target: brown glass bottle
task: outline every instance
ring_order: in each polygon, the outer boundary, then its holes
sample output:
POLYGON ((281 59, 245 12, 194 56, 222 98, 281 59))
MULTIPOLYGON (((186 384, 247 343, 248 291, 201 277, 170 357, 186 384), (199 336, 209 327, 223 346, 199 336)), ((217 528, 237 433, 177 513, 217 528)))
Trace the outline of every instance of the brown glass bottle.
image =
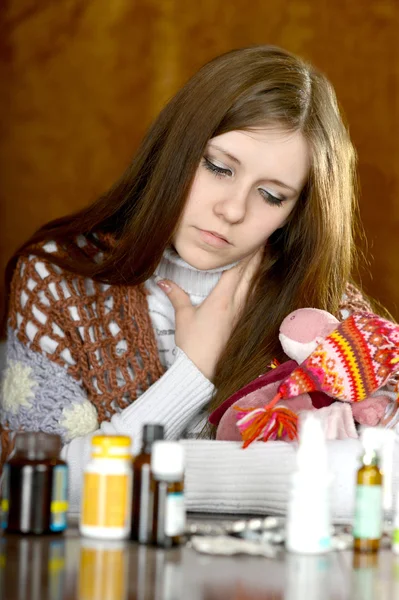
POLYGON ((164 434, 164 426, 157 424, 146 424, 143 429, 142 444, 142 448, 140 454, 136 456, 133 465, 133 479, 132 512, 131 539, 143 543, 149 543, 152 535, 153 497, 151 485, 152 480, 151 471, 151 451, 153 443, 158 440, 163 440, 164 434))
POLYGON ((380 545, 380 540, 382 533, 382 489, 383 477, 380 468, 380 461, 378 453, 372 445, 366 444, 362 459, 362 463, 357 474, 356 502, 355 507, 354 538, 354 548, 355 552, 378 552, 380 545))
POLYGON ((183 543, 185 534, 184 479, 184 460, 183 449, 179 442, 164 441, 154 443, 152 451, 151 468, 152 472, 153 512, 152 543, 158 546, 166 548, 183 543))
POLYGON ((43 432, 22 432, 16 434, 14 452, 4 466, 4 477, 2 487, 2 527, 6 532, 32 534, 60 533, 66 529, 67 523, 66 518, 68 505, 67 501, 68 487, 68 472, 66 463, 59 457, 61 449, 61 438, 57 435, 47 434, 43 432))

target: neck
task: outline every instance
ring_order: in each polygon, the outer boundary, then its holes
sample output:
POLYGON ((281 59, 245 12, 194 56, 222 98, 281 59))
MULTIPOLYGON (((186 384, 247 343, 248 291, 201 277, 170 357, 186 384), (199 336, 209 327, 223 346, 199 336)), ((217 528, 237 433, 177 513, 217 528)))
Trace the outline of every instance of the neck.
POLYGON ((191 296, 193 295, 203 299, 211 292, 218 282, 223 272, 235 265, 228 265, 210 270, 199 270, 185 262, 172 248, 166 249, 160 262, 155 271, 155 275, 157 279, 169 279, 175 283, 191 296))

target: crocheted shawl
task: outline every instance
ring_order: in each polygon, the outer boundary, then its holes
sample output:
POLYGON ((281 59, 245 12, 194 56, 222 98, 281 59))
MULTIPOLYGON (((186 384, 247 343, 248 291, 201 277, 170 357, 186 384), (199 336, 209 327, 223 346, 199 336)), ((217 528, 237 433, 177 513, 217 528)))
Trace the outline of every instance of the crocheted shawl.
MULTIPOLYGON (((57 256, 62 258, 64 251, 53 244, 43 246, 51 250, 48 260, 33 255, 19 259, 12 283, 9 311, 9 325, 16 333, 19 340, 35 351, 43 353, 42 344, 54 350, 46 356, 52 361, 67 369, 68 373, 84 387, 90 400, 97 409, 99 423, 110 418, 117 408, 122 409, 129 405, 161 376, 164 370, 159 359, 155 336, 149 315, 144 285, 131 286, 123 285, 107 285, 67 271, 53 264, 52 257, 57 256)), ((97 262, 100 258, 98 249, 87 242, 84 248, 85 255, 97 262)))

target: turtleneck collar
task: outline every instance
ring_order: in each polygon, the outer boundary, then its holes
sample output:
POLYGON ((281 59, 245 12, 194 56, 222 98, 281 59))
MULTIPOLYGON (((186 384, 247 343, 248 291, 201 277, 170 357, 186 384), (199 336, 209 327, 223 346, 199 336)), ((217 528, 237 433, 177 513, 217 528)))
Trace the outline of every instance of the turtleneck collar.
POLYGON ((194 295, 204 298, 209 294, 216 285, 224 271, 229 269, 237 263, 210 270, 199 270, 185 262, 177 253, 173 248, 167 248, 164 253, 162 258, 154 273, 157 279, 169 279, 175 283, 190 295, 194 295))

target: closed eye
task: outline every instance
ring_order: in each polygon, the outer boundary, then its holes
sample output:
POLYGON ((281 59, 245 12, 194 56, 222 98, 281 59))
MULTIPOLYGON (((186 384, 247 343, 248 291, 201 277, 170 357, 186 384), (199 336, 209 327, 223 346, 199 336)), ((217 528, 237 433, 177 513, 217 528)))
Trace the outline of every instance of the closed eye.
POLYGON ((220 167, 215 164, 205 157, 204 156, 203 163, 204 167, 218 177, 221 177, 230 176, 234 173, 230 170, 232 169, 224 168, 220 167))
MULTIPOLYGON (((217 177, 229 177, 233 175, 233 171, 228 168, 220 167, 204 156, 203 160, 203 164, 206 169, 212 173, 217 177)), ((275 196, 266 190, 262 188, 257 188, 261 195, 268 204, 272 206, 282 206, 283 202, 286 199, 275 196)))
POLYGON ((280 198, 276 196, 275 196, 266 190, 262 188, 258 188, 259 191, 261 195, 265 200, 267 203, 273 206, 282 206, 283 202, 286 198, 280 198))

